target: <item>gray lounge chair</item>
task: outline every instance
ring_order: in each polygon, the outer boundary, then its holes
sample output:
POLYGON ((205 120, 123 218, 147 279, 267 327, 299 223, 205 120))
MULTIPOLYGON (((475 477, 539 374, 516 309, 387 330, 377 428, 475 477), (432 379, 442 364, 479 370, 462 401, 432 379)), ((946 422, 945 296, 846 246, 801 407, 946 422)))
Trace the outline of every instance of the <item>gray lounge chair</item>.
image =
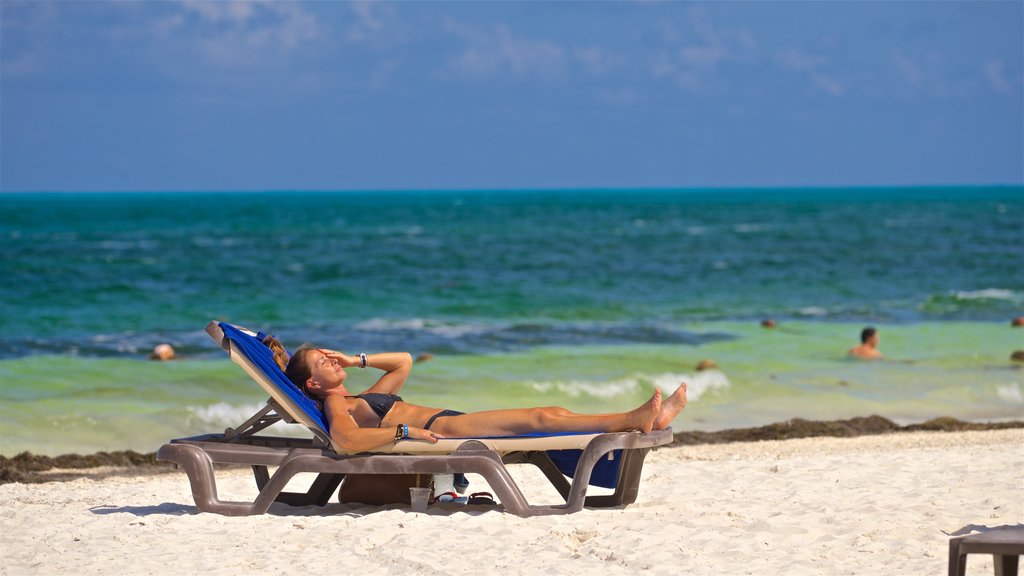
POLYGON ((991 554, 993 558, 995 576, 1018 576, 1019 556, 1024 553, 1024 525, 1016 525, 994 529, 964 536, 954 537, 949 540, 949 559, 948 572, 949 576, 964 576, 966 569, 966 556, 972 553, 991 554))
POLYGON ((172 440, 157 451, 157 460, 175 464, 187 473, 198 510, 233 516, 265 513, 274 501, 296 506, 326 505, 347 474, 434 474, 477 473, 484 477, 506 511, 521 516, 573 513, 586 507, 612 507, 632 504, 637 498, 643 461, 652 447, 672 442, 672 428, 644 433, 637 432, 444 439, 434 444, 410 440, 399 441, 369 453, 347 454, 333 446, 325 421, 316 404, 290 382, 273 361, 271 353, 251 331, 225 323, 211 322, 205 330, 271 397, 265 406, 237 428, 214 434, 172 440), (213 466, 225 463, 251 465, 260 494, 251 503, 219 500, 213 466), (531 505, 505 467, 514 463, 530 463, 538 467, 566 501, 557 505, 531 505), (303 424, 314 436, 309 439, 266 436, 256 434, 276 421, 303 424), (283 492, 289 481, 299 473, 319 474, 306 493, 283 492), (586 496, 587 488, 601 474, 611 479, 604 485, 615 490, 611 495, 586 496), (571 484, 566 478, 566 472, 572 475, 571 484))

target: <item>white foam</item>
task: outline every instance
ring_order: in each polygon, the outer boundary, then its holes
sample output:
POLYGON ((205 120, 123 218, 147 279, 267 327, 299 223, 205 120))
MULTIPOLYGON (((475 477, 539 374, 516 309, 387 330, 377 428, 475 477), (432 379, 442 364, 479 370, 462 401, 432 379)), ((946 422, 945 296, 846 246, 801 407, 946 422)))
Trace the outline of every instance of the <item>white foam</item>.
POLYGON ((958 291, 951 293, 955 298, 965 300, 979 300, 984 299, 1003 300, 1015 302, 1024 300, 1024 295, 1019 294, 1012 290, 996 288, 988 288, 974 291, 958 291))
POLYGON ((426 321, 418 318, 403 320, 393 320, 381 318, 373 318, 357 324, 353 327, 360 330, 382 331, 399 329, 418 330, 424 328, 426 321))
MULTIPOLYGON (((264 404, 256 404, 235 406, 222 402, 206 406, 188 407, 198 422, 199 428, 205 431, 212 429, 221 429, 238 427, 258 411, 263 408, 264 404)), ((265 429, 267 433, 288 436, 310 436, 304 426, 278 422, 265 429)))
POLYGON ((405 319, 400 320, 394 319, 374 318, 354 325, 355 329, 370 331, 419 331, 426 332, 449 338, 457 338, 467 335, 484 333, 494 328, 478 324, 456 323, 450 323, 419 318, 405 319))
POLYGON ((130 331, 117 334, 97 334, 90 337, 89 342, 102 346, 112 346, 118 353, 137 354, 140 350, 139 336, 135 332, 130 331))
POLYGON ((240 238, 228 237, 193 236, 191 239, 193 245, 204 248, 231 247, 240 246, 244 244, 244 240, 240 238))
POLYGON ((1008 402, 1019 404, 1024 403, 1024 393, 1020 384, 1009 384, 1005 385, 997 386, 997 394, 999 398, 1008 402))
POLYGON ((417 236, 423 233, 424 229, 422 226, 416 225, 407 226, 405 225, 388 225, 374 228, 377 235, 390 237, 399 236, 417 236))
POLYGON ((768 225, 759 223, 741 223, 735 225, 733 228, 736 233, 753 233, 765 231, 770 229, 768 225))
POLYGON ((573 397, 587 396, 607 399, 635 392, 640 386, 640 382, 632 378, 603 382, 593 382, 577 380, 546 382, 529 382, 530 386, 538 392, 543 393, 554 391, 573 397))
POLYGON ((717 370, 708 370, 695 373, 666 373, 653 375, 639 374, 616 380, 598 382, 578 380, 539 382, 530 382, 529 385, 536 391, 542 393, 557 392, 573 397, 586 396, 607 399, 634 393, 653 385, 661 389, 664 394, 670 394, 676 390, 682 382, 687 382, 687 397, 689 401, 698 401, 701 396, 710 391, 716 391, 727 388, 730 384, 724 373, 717 370))
POLYGON ((131 239, 127 240, 105 240, 97 243, 97 247, 104 250, 115 251, 142 250, 151 250, 157 248, 158 244, 155 241, 143 239, 131 239))
POLYGON ((682 381, 687 383, 687 401, 698 401, 705 393, 718 391, 729 387, 730 383, 722 371, 711 369, 689 374, 665 374, 655 377, 652 381, 666 394, 670 394, 676 390, 682 381))
POLYGON ((827 309, 820 307, 812 306, 808 306, 810 307, 805 307, 798 310, 798 314, 806 316, 813 316, 817 317, 826 316, 828 313, 827 309))

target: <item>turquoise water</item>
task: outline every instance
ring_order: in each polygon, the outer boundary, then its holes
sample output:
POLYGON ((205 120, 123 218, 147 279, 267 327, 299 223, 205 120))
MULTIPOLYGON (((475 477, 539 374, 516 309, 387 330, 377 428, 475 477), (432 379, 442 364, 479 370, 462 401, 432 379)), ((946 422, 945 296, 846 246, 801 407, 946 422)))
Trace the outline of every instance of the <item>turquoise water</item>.
MULTIPOLYGON (((675 428, 710 429, 757 425, 797 417, 824 419, 880 414, 904 423, 946 415, 972 420, 1024 418, 1024 372, 1009 361, 1011 351, 1024 348, 1024 329, 1011 329, 1009 319, 1024 314, 1024 189, 1005 188, 671 191, 183 194, 45 194, 0 196, 3 281, 0 290, 0 454, 27 450, 50 454, 131 448, 149 452, 171 437, 216 430, 242 422, 265 398, 202 331, 215 317, 274 332, 290 347, 310 341, 351 351, 405 350, 433 354, 433 360, 417 365, 403 394, 410 401, 462 410, 556 404, 583 411, 609 411, 638 404, 657 386, 669 391, 685 378, 693 400, 675 428), (880 328, 885 362, 857 363, 843 357, 867 323, 880 328), (170 341, 185 359, 165 363, 144 360, 151 347, 170 341), (713 358, 722 370, 696 373, 695 364, 713 358), (757 325, 768 316, 780 324, 774 331, 757 325)), ((370 373, 355 371, 352 378, 370 385, 370 373)))

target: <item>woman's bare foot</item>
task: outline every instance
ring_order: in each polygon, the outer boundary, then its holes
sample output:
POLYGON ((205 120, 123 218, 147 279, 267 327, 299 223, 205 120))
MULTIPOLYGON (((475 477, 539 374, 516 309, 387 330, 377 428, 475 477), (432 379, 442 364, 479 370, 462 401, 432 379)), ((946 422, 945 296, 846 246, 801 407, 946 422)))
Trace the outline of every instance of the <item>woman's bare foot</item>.
POLYGON ((638 429, 642 432, 647 433, 651 431, 655 420, 662 410, 661 390, 655 389, 654 393, 648 401, 639 407, 630 412, 632 424, 630 428, 638 429))
POLYGON ((687 403, 687 398, 686 393, 687 389, 687 385, 684 381, 677 389, 677 390, 662 403, 659 413, 653 423, 653 429, 659 430, 668 427, 672 421, 685 407, 687 403))

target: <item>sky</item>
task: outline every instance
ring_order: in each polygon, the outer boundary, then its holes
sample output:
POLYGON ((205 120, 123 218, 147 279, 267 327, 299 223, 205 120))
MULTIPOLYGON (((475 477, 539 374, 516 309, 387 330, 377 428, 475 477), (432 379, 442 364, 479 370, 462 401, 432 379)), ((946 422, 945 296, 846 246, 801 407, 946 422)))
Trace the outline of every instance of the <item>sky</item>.
POLYGON ((1024 2, 921 1, 659 2, 439 2, 91 1, 1 0, 0 5, 0 191, 144 191, 651 188, 1024 184, 1024 2))

